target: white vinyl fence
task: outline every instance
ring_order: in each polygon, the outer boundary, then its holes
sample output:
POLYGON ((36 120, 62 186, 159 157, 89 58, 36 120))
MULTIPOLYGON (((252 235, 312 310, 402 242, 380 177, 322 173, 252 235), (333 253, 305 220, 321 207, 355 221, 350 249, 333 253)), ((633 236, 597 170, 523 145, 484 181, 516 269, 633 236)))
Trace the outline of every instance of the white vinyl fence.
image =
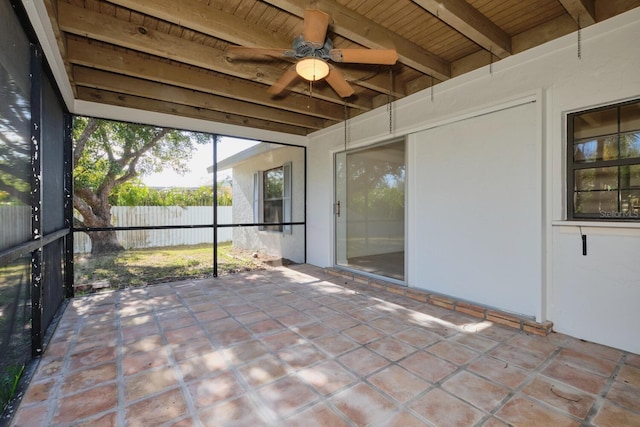
POLYGON ((10 247, 31 240, 31 206, 3 206, 0 206, 0 249, 10 247))
MULTIPOLYGON (((121 227, 142 226, 191 225, 213 224, 213 209, 207 206, 187 207, 169 206, 171 207, 143 206, 130 207, 124 206, 116 206, 111 209, 113 226, 121 227)), ((119 242, 127 249, 132 249, 213 243, 213 228, 198 228, 196 229, 176 229, 121 231, 117 232, 119 242)), ((91 243, 89 237, 84 233, 79 232, 74 234, 74 253, 87 253, 91 251, 91 243)), ((232 206, 220 206, 218 210, 218 224, 232 223, 232 206)), ((218 243, 232 240, 232 228, 218 228, 218 243)))

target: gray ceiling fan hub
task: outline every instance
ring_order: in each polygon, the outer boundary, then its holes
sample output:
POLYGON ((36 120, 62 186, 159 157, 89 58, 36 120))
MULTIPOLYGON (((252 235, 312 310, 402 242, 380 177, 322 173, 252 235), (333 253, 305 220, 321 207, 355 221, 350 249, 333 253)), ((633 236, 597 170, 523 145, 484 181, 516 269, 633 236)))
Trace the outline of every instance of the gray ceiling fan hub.
POLYGON ((319 49, 315 48, 300 35, 293 40, 293 51, 287 51, 285 55, 300 59, 308 57, 315 57, 327 60, 333 59, 329 52, 333 49, 333 42, 328 38, 326 38, 323 46, 319 49))

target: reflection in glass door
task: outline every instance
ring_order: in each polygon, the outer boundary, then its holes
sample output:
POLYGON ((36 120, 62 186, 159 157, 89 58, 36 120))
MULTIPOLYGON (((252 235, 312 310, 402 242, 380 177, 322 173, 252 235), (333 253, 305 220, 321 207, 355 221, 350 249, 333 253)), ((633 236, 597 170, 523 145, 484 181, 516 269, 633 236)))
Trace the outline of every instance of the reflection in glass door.
POLYGON ((382 145, 336 154, 335 175, 335 195, 336 265, 398 280, 405 281, 405 275, 405 144, 403 140, 382 145))

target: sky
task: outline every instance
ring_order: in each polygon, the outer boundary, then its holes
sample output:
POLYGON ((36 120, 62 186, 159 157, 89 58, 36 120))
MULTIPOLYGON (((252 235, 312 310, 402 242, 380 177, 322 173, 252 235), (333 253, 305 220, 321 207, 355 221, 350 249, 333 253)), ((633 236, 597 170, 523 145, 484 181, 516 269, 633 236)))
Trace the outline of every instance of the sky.
MULTIPOLYGON (((213 144, 207 144, 205 145, 196 145, 196 150, 193 155, 189 165, 190 169, 186 174, 182 175, 176 173, 172 170, 168 169, 160 173, 143 177, 142 180, 147 186, 154 187, 196 187, 212 184, 212 175, 207 172, 207 167, 211 166, 213 162, 213 144)), ((218 146, 218 157, 219 161, 259 143, 258 141, 227 137, 223 137, 218 146)), ((219 175, 225 175, 230 176, 230 171, 219 171, 219 175)))

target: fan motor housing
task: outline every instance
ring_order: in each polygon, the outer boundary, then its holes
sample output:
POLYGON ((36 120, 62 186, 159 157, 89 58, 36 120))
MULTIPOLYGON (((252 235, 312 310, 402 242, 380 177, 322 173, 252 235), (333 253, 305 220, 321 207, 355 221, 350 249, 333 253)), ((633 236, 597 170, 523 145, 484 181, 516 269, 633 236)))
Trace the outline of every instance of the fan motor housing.
POLYGON ((315 48, 305 41, 302 34, 294 39, 293 44, 293 57, 300 59, 308 57, 314 57, 321 58, 327 60, 333 59, 329 52, 333 49, 333 44, 329 38, 326 38, 323 46, 319 49, 315 48))

